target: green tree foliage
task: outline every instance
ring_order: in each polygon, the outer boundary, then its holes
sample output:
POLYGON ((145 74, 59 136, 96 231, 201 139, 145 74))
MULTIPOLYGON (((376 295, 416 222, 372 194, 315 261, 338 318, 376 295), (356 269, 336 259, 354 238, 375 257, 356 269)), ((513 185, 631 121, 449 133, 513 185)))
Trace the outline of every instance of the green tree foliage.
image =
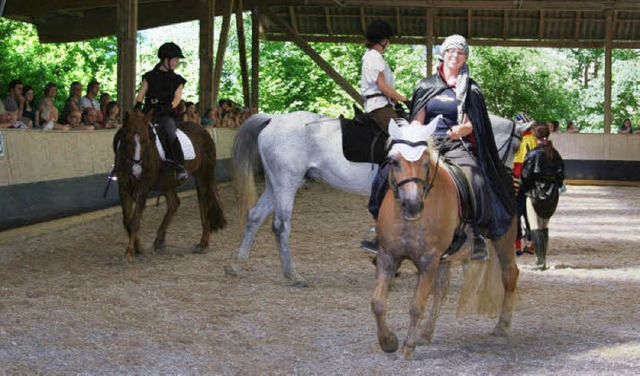
POLYGON ((101 84, 101 91, 115 94, 116 86, 117 43, 115 37, 109 37, 74 43, 52 44, 43 44, 39 43, 36 29, 32 25, 0 17, 0 55, 2 59, 0 66, 0 91, 3 97, 8 89, 8 82, 15 78, 20 78, 25 84, 34 87, 34 91, 36 103, 44 94, 44 88, 47 83, 52 82, 58 85, 58 94, 55 101, 58 108, 62 108, 69 93, 70 84, 74 81, 80 81, 85 89, 90 80, 97 79, 101 84))
MULTIPOLYGON (((471 75, 481 86, 491 112, 508 117, 524 111, 541 121, 559 120, 563 129, 568 121, 573 121, 585 131, 602 133, 604 116, 604 51, 600 49, 553 49, 472 47, 469 59, 471 75)), ((41 97, 44 86, 50 81, 59 85, 57 104, 61 107, 72 81, 79 81, 85 86, 92 78, 101 81, 101 90, 116 95, 116 74, 117 46, 115 37, 103 38, 77 43, 39 44, 35 27, 28 24, 0 18, 0 57, 0 88, 6 89, 10 80, 17 77, 35 88, 36 97, 41 97)), ((260 111, 274 113, 308 110, 332 116, 351 116, 353 99, 293 43, 261 41, 260 62, 260 111)), ((188 81, 183 98, 194 102, 198 100, 199 68, 198 22, 193 22, 139 32, 137 76, 150 69, 157 63, 156 50, 163 42, 174 41, 181 46, 186 56, 178 70, 188 81)), ((640 124, 640 67, 637 63, 640 54, 638 50, 613 50, 612 114, 614 130, 628 116, 634 124, 640 124)), ((418 80, 425 76, 425 46, 391 45, 384 55, 395 75, 397 91, 410 98, 418 80)), ((366 48, 361 44, 311 43, 312 48, 355 88, 359 91, 361 58, 366 48)), ((244 106, 238 50, 238 41, 234 17, 231 26, 218 98, 229 98, 244 106)), ((244 23, 248 53, 250 60, 251 22, 245 14, 244 23)), ((216 44, 220 33, 221 18, 215 20, 216 44)))

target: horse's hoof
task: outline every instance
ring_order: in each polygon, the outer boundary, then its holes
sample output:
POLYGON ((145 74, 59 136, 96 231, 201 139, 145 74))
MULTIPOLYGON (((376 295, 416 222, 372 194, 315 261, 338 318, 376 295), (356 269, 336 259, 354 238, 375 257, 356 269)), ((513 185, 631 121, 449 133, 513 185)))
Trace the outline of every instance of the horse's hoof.
POLYGON ((224 267, 225 273, 228 276, 239 277, 241 269, 241 266, 238 264, 234 264, 232 265, 226 266, 224 267))
POLYGON ((294 287, 299 287, 304 288, 309 287, 308 283, 303 277, 296 273, 295 273, 290 276, 284 276, 288 279, 289 283, 289 286, 294 287))
POLYGON ((129 258, 125 257, 121 259, 121 265, 126 266, 128 266, 132 264, 133 262, 133 258, 129 258))
POLYGON ((498 337, 508 337, 508 333, 509 334, 506 328, 502 327, 501 325, 497 325, 490 334, 493 336, 498 337))
POLYGON ((197 254, 204 254, 208 253, 208 245, 198 244, 193 248, 192 253, 197 254))
POLYGON ((156 239, 154 242, 154 251, 158 253, 164 253, 166 250, 166 242, 163 240, 156 239))
POLYGON ((399 344, 398 339, 396 334, 392 332, 389 335, 384 338, 379 338, 379 343, 383 351, 387 353, 393 353, 397 351, 399 346, 399 344))
POLYGON ((413 360, 413 358, 415 350, 415 346, 408 346, 404 345, 402 351, 405 358, 405 360, 413 360))
POLYGON ((416 339, 416 346, 426 346, 430 344, 431 344, 432 340, 429 336, 429 338, 425 337, 421 337, 416 339))

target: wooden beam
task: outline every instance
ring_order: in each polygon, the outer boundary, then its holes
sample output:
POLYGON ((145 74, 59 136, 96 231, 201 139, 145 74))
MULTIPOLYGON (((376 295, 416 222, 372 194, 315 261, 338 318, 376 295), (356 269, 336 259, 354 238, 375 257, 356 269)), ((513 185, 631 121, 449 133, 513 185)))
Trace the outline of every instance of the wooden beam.
POLYGON ((427 58, 426 63, 426 77, 431 76, 433 71, 433 57, 434 35, 434 25, 433 23, 435 10, 432 8, 427 8, 426 23, 427 28, 426 33, 427 37, 426 44, 426 54, 427 58))
POLYGON ((138 8, 136 0, 117 0, 117 48, 118 52, 117 73, 117 100, 124 112, 132 109, 135 101, 136 75, 137 39, 137 28, 138 8))
POLYGON ((336 71, 304 40, 297 34, 294 29, 266 8, 263 12, 271 21, 279 25, 281 28, 285 29, 292 41, 302 50, 322 69, 344 90, 359 104, 363 106, 364 100, 359 92, 353 88, 349 82, 345 79, 336 71))
POLYGON ((544 12, 542 9, 539 13, 538 33, 538 39, 540 40, 544 39, 544 28, 545 24, 544 19, 544 12))
POLYGON ((473 37, 473 18, 472 11, 473 10, 469 9, 467 11, 467 33, 466 38, 468 39, 472 39, 473 37))
POLYGON ((330 8, 328 7, 324 7, 325 13, 325 19, 327 34, 331 36, 334 35, 332 23, 331 18, 330 8))
POLYGON ((225 53, 227 46, 230 22, 231 15, 233 7, 234 0, 227 0, 225 6, 225 10, 221 27, 216 58, 216 62, 213 77, 213 103, 217 103, 221 77, 224 64, 225 53))
POLYGON ((260 24, 259 20, 258 9, 256 8, 251 12, 252 24, 252 44, 251 61, 252 67, 251 76, 252 74, 251 83, 251 97, 250 106, 253 112, 257 112, 259 108, 259 76, 260 44, 260 24))
POLYGON ((243 94, 244 107, 245 106, 249 107, 251 102, 249 86, 247 55, 245 35, 244 29, 242 5, 243 1, 239 0, 238 6, 236 10, 236 24, 238 43, 239 61, 241 70, 243 94))
POLYGON ((612 11, 606 11, 606 28, 605 51, 605 64, 604 71, 605 69, 604 98, 604 133, 607 134, 611 133, 611 125, 612 121, 611 112, 611 97, 612 75, 612 49, 613 51, 612 43, 614 34, 615 20, 615 13, 612 11))
POLYGON ((213 107, 214 102, 213 95, 213 81, 214 73, 213 69, 214 43, 214 22, 215 16, 216 0, 200 0, 200 4, 201 8, 200 12, 199 31, 199 101, 200 105, 199 112, 204 115, 206 110, 213 107))
POLYGON ((503 13, 503 28, 502 32, 503 36, 502 37, 503 39, 507 39, 509 34, 509 25, 510 21, 509 14, 509 10, 504 10, 503 13))
POLYGON ((289 12, 290 21, 293 28, 297 31, 299 31, 297 20, 296 12, 294 7, 293 6, 289 6, 288 8, 289 12))

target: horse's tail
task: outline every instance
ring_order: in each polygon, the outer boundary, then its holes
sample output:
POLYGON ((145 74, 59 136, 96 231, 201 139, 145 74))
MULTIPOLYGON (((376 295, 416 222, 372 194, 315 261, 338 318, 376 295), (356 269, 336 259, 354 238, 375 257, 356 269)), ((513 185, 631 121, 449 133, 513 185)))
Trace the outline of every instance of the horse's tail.
POLYGON ((247 211, 257 202, 257 197, 254 173, 261 160, 258 145, 258 137, 261 131, 268 125, 271 120, 271 116, 266 114, 256 114, 247 119, 240 128, 235 137, 232 152, 232 160, 233 182, 236 190, 238 213, 241 223, 245 221, 247 211))
POLYGON ((458 299, 457 316, 473 314, 480 314, 494 317, 500 314, 502 307, 504 295, 504 288, 502 280, 502 269, 499 262, 498 256, 492 246, 490 248, 490 257, 488 261, 480 263, 476 262, 471 262, 465 270, 462 290, 458 299))

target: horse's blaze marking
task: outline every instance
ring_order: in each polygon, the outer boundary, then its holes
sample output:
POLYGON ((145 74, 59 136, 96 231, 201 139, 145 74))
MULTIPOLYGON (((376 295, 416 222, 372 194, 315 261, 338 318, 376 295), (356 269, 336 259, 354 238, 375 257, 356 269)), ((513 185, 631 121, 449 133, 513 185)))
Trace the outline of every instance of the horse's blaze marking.
MULTIPOLYGON (((137 133, 134 137, 135 141, 134 161, 140 161, 141 152, 140 137, 137 133)), ((132 166, 132 172, 133 176, 137 179, 140 179, 142 172, 142 167, 140 163, 139 162, 135 162, 132 166)))

